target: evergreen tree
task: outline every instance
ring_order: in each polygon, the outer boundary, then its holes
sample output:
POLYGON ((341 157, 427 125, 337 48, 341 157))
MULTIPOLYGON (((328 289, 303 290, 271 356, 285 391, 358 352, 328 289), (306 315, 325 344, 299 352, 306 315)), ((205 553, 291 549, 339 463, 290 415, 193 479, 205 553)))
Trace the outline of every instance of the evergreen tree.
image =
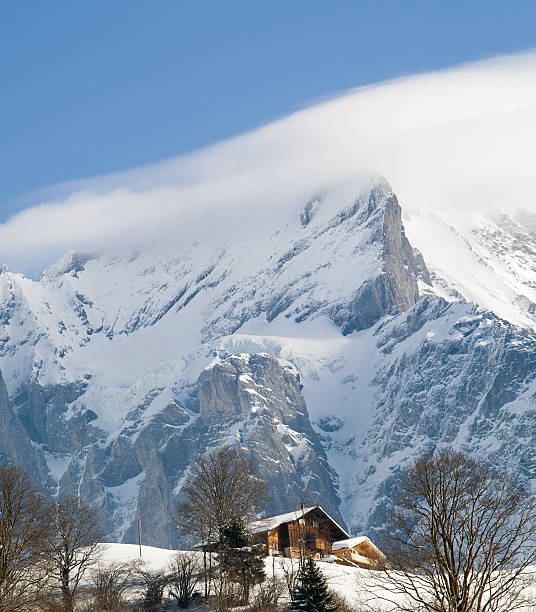
POLYGON ((333 597, 329 592, 326 581, 320 569, 317 567, 312 558, 309 557, 304 561, 298 577, 298 585, 291 596, 291 602, 288 607, 293 610, 312 612, 336 612, 338 606, 332 603, 333 597))
POLYGON ((251 546, 249 536, 242 521, 233 521, 224 531, 222 540, 223 548, 219 556, 226 575, 229 580, 239 585, 241 590, 241 603, 245 605, 248 601, 251 587, 264 581, 265 577, 264 560, 265 552, 261 546, 251 546))

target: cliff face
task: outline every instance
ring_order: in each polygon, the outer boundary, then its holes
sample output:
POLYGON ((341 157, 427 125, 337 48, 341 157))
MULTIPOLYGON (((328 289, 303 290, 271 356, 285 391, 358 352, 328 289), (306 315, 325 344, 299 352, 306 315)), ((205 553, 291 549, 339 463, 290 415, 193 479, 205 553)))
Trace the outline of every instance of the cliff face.
POLYGON ((320 503, 340 521, 336 474, 329 468, 326 455, 319 438, 313 429, 301 390, 300 376, 290 363, 282 363, 265 354, 244 354, 229 356, 201 373, 198 386, 199 418, 193 427, 206 433, 216 432, 221 441, 234 442, 233 435, 238 443, 248 450, 259 473, 270 485, 271 495, 267 510, 274 513, 282 513, 288 508, 298 508, 302 502, 315 505, 320 503))
POLYGON ((48 481, 48 468, 42 455, 34 446, 28 433, 13 410, 4 380, 0 372, 0 464, 13 463, 30 474, 35 484, 39 486, 48 481))
POLYGON ((408 460, 422 452, 432 452, 437 448, 451 446, 492 462, 496 467, 526 483, 532 482, 536 476, 536 464, 533 450, 536 412, 535 392, 536 388, 536 336, 533 331, 520 329, 473 305, 462 302, 449 303, 442 299, 425 297, 409 310, 368 330, 361 342, 363 348, 372 344, 375 366, 361 382, 369 386, 372 408, 367 426, 355 437, 355 424, 347 413, 345 421, 337 431, 325 433, 331 462, 338 462, 338 457, 351 455, 355 462, 353 472, 342 479, 343 501, 342 512, 352 531, 379 532, 391 508, 401 471, 408 460))
POLYGON ((356 291, 352 299, 333 308, 330 316, 341 329, 343 334, 368 328, 379 320, 382 316, 397 314, 405 311, 419 300, 418 278, 422 278, 426 283, 431 284, 429 273, 420 253, 411 247, 406 237, 401 217, 401 208, 395 195, 385 181, 380 180, 370 191, 367 201, 357 208, 361 226, 376 228, 370 239, 370 245, 380 245, 379 254, 380 270, 377 276, 364 282, 356 291))
MULTIPOLYGON (((59 493, 79 494, 98 509, 111 539, 133 542, 137 537, 136 518, 140 516, 145 541, 162 547, 175 546, 186 540, 175 527, 181 485, 191 463, 197 455, 220 444, 238 445, 252 460, 258 473, 269 484, 270 498, 267 502, 266 512, 280 513, 301 503, 322 504, 341 522, 336 474, 330 468, 319 437, 312 428, 300 388, 299 375, 292 366, 264 354, 225 355, 200 374, 198 381, 189 389, 190 409, 174 401, 149 417, 150 401, 138 407, 112 442, 107 444, 103 434, 83 423, 77 428, 73 420, 66 421, 67 429, 76 433, 68 469, 58 480, 59 493)), ((35 473, 35 466, 22 458, 20 453, 29 451, 20 442, 26 440, 26 446, 32 448, 28 437, 20 423, 13 429, 16 417, 10 411, 11 443, 3 447, 6 455, 35 473)), ((60 435, 59 448, 65 443, 60 435)))

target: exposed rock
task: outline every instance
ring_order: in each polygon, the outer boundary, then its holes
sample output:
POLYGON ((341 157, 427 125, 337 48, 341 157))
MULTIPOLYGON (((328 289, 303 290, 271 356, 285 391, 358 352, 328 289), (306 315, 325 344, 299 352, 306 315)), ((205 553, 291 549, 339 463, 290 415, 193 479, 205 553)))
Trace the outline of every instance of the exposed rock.
POLYGON ((32 442, 30 437, 12 408, 2 375, 0 372, 0 464, 13 463, 30 474, 35 484, 40 487, 44 483, 49 483, 47 464, 39 450, 32 442))
POLYGON ((63 385, 59 384, 43 386, 32 380, 25 386, 21 388, 14 398, 14 403, 17 409, 18 415, 34 442, 45 445, 51 452, 68 453, 74 452, 96 438, 89 425, 93 417, 86 414, 77 414, 74 418, 67 420, 65 416, 71 403, 83 394, 87 387, 87 382, 83 381, 63 385))
POLYGON ((409 311, 378 327, 375 334, 377 346, 384 356, 373 380, 375 402, 373 422, 360 438, 361 445, 351 445, 359 469, 353 481, 352 499, 361 498, 362 504, 355 504, 345 517, 353 530, 380 531, 393 504, 401 469, 419 452, 432 452, 439 447, 452 446, 488 460, 501 470, 528 484, 536 478, 535 444, 536 420, 536 402, 534 392, 536 381, 536 336, 534 332, 517 328, 491 314, 466 303, 449 303, 441 299, 424 298, 409 311))
MULTIPOLYGON (((401 208, 396 197, 387 182, 379 180, 371 190, 366 204, 363 225, 373 223, 376 228, 372 242, 381 245, 381 270, 378 276, 365 282, 359 287, 350 301, 336 306, 331 311, 331 317, 344 334, 368 328, 377 322, 382 316, 397 314, 405 311, 419 300, 418 278, 422 278, 426 283, 431 284, 428 271, 420 253, 410 245, 405 235, 401 217, 401 208), (378 223, 378 217, 383 221, 378 223)), ((364 208, 362 203, 358 210, 364 208)))
POLYGON ((245 354, 228 357, 201 373, 198 392, 200 416, 193 428, 203 428, 206 432, 215 431, 232 441, 233 432, 237 441, 248 450, 259 473, 269 484, 272 497, 266 510, 278 513, 297 507, 303 502, 309 505, 320 504, 338 520, 343 522, 338 509, 339 500, 336 488, 336 476, 329 466, 319 438, 312 428, 303 396, 298 373, 290 364, 282 366, 280 362, 265 354, 245 354))
MULTIPOLYGON (((41 399, 44 415, 55 415, 54 426, 56 431, 51 431, 51 420, 44 419, 34 431, 48 451, 62 457, 69 439, 73 441, 69 463, 59 483, 49 479, 51 492, 80 495, 98 509, 109 539, 137 542, 137 517, 141 520, 144 542, 163 547, 174 546, 189 539, 178 532, 175 524, 180 488, 189 466, 196 456, 219 444, 237 445, 250 456, 259 475, 267 481, 271 495, 266 507, 268 513, 277 513, 298 507, 302 501, 308 505, 320 503, 339 521, 344 523, 338 509, 337 476, 330 468, 319 437, 313 430, 302 394, 299 376, 295 368, 264 354, 225 355, 202 372, 192 391, 197 396, 198 415, 175 401, 144 424, 139 420, 147 406, 132 412, 123 432, 108 443, 102 433, 100 440, 95 440, 98 430, 87 433, 87 423, 74 416, 66 420, 67 400, 75 401, 78 397, 77 387, 41 389, 35 385, 23 396, 26 416, 38 414, 36 397, 41 399)), ((46 474, 46 464, 40 452, 33 449, 30 439, 10 407, 5 386, 0 386, 0 417, 5 425, 4 460, 13 460, 32 472, 46 474)))

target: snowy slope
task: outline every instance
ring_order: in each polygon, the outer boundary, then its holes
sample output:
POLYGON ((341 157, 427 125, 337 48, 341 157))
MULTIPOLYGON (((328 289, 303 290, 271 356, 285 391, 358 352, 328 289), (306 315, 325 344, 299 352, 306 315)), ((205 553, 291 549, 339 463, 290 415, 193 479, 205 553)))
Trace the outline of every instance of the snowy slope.
MULTIPOLYGON (((169 572, 169 565, 174 555, 179 554, 184 551, 146 546, 142 544, 141 551, 141 558, 138 545, 130 544, 108 543, 103 545, 103 552, 98 563, 98 567, 141 561, 148 570, 156 572, 169 572)), ((364 580, 370 579, 370 571, 326 562, 319 562, 318 564, 325 576, 331 588, 346 598, 349 602, 353 602, 359 595, 359 584, 364 580)), ((291 564, 291 560, 287 559, 266 557, 265 562, 265 570, 267 577, 271 578, 274 575, 284 581, 284 572, 283 568, 291 564)), ((133 589, 126 597, 132 598, 139 594, 133 589)), ((281 601, 288 601, 288 594, 284 593, 281 601)), ((90 568, 89 573, 94 569, 90 568)), ((197 553, 201 557, 201 553, 197 553)))
MULTIPOLYGON (((205 343, 234 332, 247 321, 260 315, 268 322, 281 315, 296 321, 334 315, 343 304, 351 301, 356 290, 380 273, 381 236, 377 235, 384 210, 381 206, 370 212, 359 199, 339 200, 340 194, 307 203, 286 220, 276 220, 273 227, 261 227, 256 234, 235 235, 177 249, 172 255, 157 250, 120 257, 108 254, 95 255, 70 253, 43 274, 38 282, 4 271, 0 276, 2 327, 0 331, 0 368, 13 399, 30 379, 44 386, 92 379, 83 400, 99 418, 95 424, 112 435, 121 425, 128 411, 140 403, 153 388, 168 388, 177 381, 178 370, 182 382, 192 383, 209 360, 205 343)), ((380 183, 381 198, 389 191, 380 183)), ((366 202, 366 188, 360 198, 366 202)))
MULTIPOLYGON (((44 382, 56 382, 78 377, 77 367, 99 371, 99 361, 116 361, 121 351, 148 354, 158 344, 158 360, 190 351, 209 338, 235 331, 243 322, 261 311, 270 319, 285 311, 295 317, 306 318, 311 308, 324 310, 348 297, 366 280, 379 272, 378 253, 381 243, 372 244, 373 220, 354 218, 355 223, 345 222, 352 215, 353 198, 333 201, 326 198, 308 203, 285 219, 277 219, 272 226, 262 226, 253 234, 242 234, 239 227, 234 235, 209 237, 205 242, 176 248, 172 253, 154 250, 124 255, 70 253, 43 274, 38 283, 4 270, 0 276, 0 295, 2 310, 1 366, 11 393, 16 392, 18 378, 37 373, 44 382)), ((143 362, 140 367, 144 373, 149 365, 143 362)))
POLYGON ((517 325, 532 327, 536 326, 536 217, 531 213, 520 211, 515 213, 500 211, 441 211, 429 212, 412 210, 403 219, 410 242, 420 250, 434 279, 435 290, 446 297, 462 297, 494 312, 499 316, 517 325))

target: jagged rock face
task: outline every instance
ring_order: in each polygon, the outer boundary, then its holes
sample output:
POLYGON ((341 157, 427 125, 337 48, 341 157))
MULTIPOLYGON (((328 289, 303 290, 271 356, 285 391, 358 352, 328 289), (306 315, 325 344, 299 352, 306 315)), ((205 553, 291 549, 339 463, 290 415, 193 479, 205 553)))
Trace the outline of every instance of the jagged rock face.
MULTIPOLYGON (((452 282, 453 266, 428 265, 406 237, 396 196, 384 180, 378 180, 355 196, 338 201, 329 194, 318 196, 255 235, 218 237, 171 253, 145 252, 127 256, 70 253, 35 282, 0 268, 0 365, 6 384, 0 378, 0 461, 19 463, 52 493, 79 494, 98 508, 109 540, 137 541, 137 516, 141 517, 144 543, 171 547, 181 542, 174 523, 182 485, 195 456, 219 444, 237 444, 249 453, 259 473, 268 481, 272 495, 265 511, 280 512, 318 503, 353 532, 382 527, 401 468, 418 451, 448 444, 492 459, 528 482, 535 479, 534 439, 536 340, 533 330, 517 327, 463 300, 465 284, 452 282)), ((492 263, 501 264, 499 287, 514 287, 501 304, 531 322, 532 280, 519 271, 533 255, 533 236, 522 250, 523 231, 503 219, 486 226, 484 233, 460 235, 484 273, 489 296, 504 295, 490 284, 492 263), (503 236, 513 252, 496 249, 503 236)), ((415 216, 411 232, 426 249, 440 242, 421 231, 415 216)))
POLYGON ((337 478, 328 465, 326 456, 318 435, 313 430, 302 394, 299 373, 289 365, 282 366, 280 362, 264 354, 232 356, 204 371, 200 376, 198 393, 200 416, 194 427, 218 432, 218 437, 223 432, 236 431, 237 440, 248 450, 259 473, 270 485, 271 498, 265 510, 280 514, 287 508, 298 508, 301 502, 308 504, 321 504, 342 523, 338 508, 339 502, 336 486, 337 478))
POLYGON ((366 207, 360 207, 360 214, 365 217, 365 225, 372 221, 377 230, 372 241, 381 245, 381 254, 382 266, 380 274, 375 278, 367 281, 357 290, 353 299, 345 304, 338 304, 332 311, 331 315, 334 321, 341 329, 344 334, 368 328, 385 315, 402 313, 419 300, 418 278, 422 276, 424 281, 430 283, 428 272, 419 252, 413 249, 406 238, 401 218, 401 209, 395 194, 391 192, 387 184, 381 182, 370 191, 366 207), (382 224, 376 221, 379 214, 382 218, 382 224))
POLYGON ((47 465, 43 457, 34 446, 28 433, 13 410, 3 378, 0 372, 0 464, 13 463, 30 474, 37 487, 49 481, 47 465))
POLYGON ((76 383, 51 385, 44 387, 32 380, 28 385, 22 388, 13 400, 18 412, 19 418, 33 441, 39 444, 44 444, 53 452, 69 453, 81 448, 90 440, 95 437, 88 426, 96 415, 90 410, 78 414, 66 423, 64 417, 69 405, 84 393, 87 386, 86 381, 80 381, 76 383))
POLYGON ((406 236, 401 216, 401 208, 394 193, 389 193, 385 206, 385 214, 383 234, 383 251, 385 275, 387 276, 392 296, 391 303, 395 307, 389 314, 404 312, 419 300, 419 293, 417 279, 422 279, 426 284, 431 285, 431 280, 424 260, 419 251, 411 246, 406 236))
POLYGON ((0 330, 0 361, 13 394, 28 376, 55 381, 69 378, 73 360, 78 368, 89 361, 92 347, 110 339, 168 326, 179 330, 187 323, 194 343, 207 342, 235 332, 249 320, 261 317, 270 322, 281 316, 299 322, 327 316, 346 333, 368 327, 384 315, 402 312, 419 298, 416 269, 427 270, 404 236, 398 200, 385 180, 379 179, 347 201, 327 196, 317 199, 314 206, 292 214, 273 227, 260 227, 258 236, 231 235, 223 245, 217 242, 199 245, 169 255, 158 252, 137 253, 127 258, 71 253, 45 272, 37 283, 8 272, 0 274, 1 313, 3 326, 0 330))
POLYGON ((345 516, 353 530, 380 531, 392 506, 401 472, 407 461, 420 452, 433 452, 436 448, 451 446, 491 461, 495 466, 527 483, 536 477, 534 434, 536 422, 536 403, 534 397, 536 386, 536 333, 518 328, 465 302, 449 303, 442 299, 426 297, 407 312, 379 325, 373 330, 377 367, 370 381, 375 403, 372 422, 352 449, 359 471, 347 484, 352 501, 358 493, 365 498, 359 507, 354 501, 345 516))
POLYGON ((77 463, 79 470, 72 469, 62 477, 60 491, 69 492, 81 481, 81 495, 98 507, 112 538, 134 543, 137 537, 136 517, 140 517, 145 541, 165 548, 187 541, 187 536, 176 529, 177 505, 181 495, 180 488, 189 466, 196 456, 220 444, 237 445, 250 456, 258 473, 268 483, 271 497, 266 506, 266 512, 281 512, 289 508, 298 508, 301 502, 316 504, 320 502, 342 522, 338 508, 337 477, 329 467, 320 439, 311 426, 306 406, 300 391, 299 374, 289 365, 263 354, 228 355, 202 372, 197 383, 190 391, 197 399, 197 413, 176 404, 156 415, 139 431, 124 429, 109 446, 91 445, 85 449, 86 457, 77 463))
MULTIPOLYGON (((222 311, 204 329, 207 338, 214 337, 214 330, 232 334, 247 320, 264 314, 269 322, 282 314, 299 322, 327 315, 346 334, 369 327, 385 315, 403 312, 419 299, 418 278, 430 279, 421 255, 409 245, 401 220, 401 209, 395 195, 386 181, 378 179, 369 190, 365 191, 334 215, 321 222, 315 223, 309 204, 302 215, 303 227, 285 252, 270 257, 274 262, 258 273, 243 280, 238 286, 234 285, 215 303, 215 312, 222 311), (326 287, 325 275, 336 274, 337 263, 343 257, 346 263, 355 262, 345 272, 348 281, 339 288, 338 300, 330 299, 331 290, 326 287), (254 297, 254 305, 248 307, 244 295, 254 297), (309 258, 313 263, 321 252, 322 260, 317 264, 306 263, 309 258), (267 282, 259 284, 259 277, 267 282)), ((315 203, 321 206, 321 199, 315 203)))

